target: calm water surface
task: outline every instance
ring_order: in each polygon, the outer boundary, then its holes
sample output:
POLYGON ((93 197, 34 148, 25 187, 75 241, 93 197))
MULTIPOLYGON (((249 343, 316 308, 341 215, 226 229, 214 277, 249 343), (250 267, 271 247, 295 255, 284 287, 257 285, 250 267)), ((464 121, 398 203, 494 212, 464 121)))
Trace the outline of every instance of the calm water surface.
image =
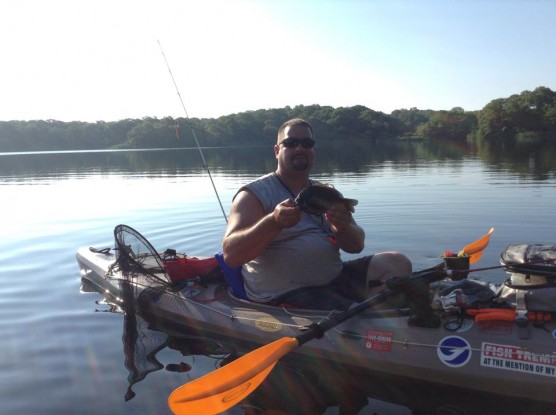
MULTIPOLYGON (((83 289, 75 254, 79 246, 113 247, 113 228, 122 222, 140 231, 158 249, 175 248, 190 255, 212 255, 218 251, 226 223, 197 150, 74 153, 0 154, 0 314, 0 351, 0 396, 2 413, 167 414, 166 398, 174 388, 215 368, 219 356, 186 355, 167 347, 155 354, 162 366, 183 362, 192 368, 182 374, 154 366, 149 376, 133 385, 134 398, 127 400, 130 373, 124 365, 124 317, 101 301, 101 296, 83 289)), ((555 243, 553 214, 556 203, 556 169, 546 160, 554 160, 555 152, 517 152, 507 156, 453 146, 442 150, 421 145, 408 145, 401 148, 363 148, 351 153, 321 148, 315 178, 335 185, 345 196, 359 199, 355 218, 367 233, 365 253, 394 249, 403 251, 413 260, 416 269, 436 264, 444 249, 459 250, 494 226, 496 231, 480 265, 497 265, 500 252, 510 243, 555 243)), ((228 212, 232 196, 240 185, 275 168, 271 149, 204 149, 224 210, 228 212)), ((404 408, 373 403, 361 413, 410 413, 404 408)), ((141 332, 151 344, 167 339, 164 334, 146 329, 141 332)), ((480 277, 501 282, 505 273, 495 270, 480 277)), ((338 413, 333 407, 326 414, 338 413)), ((231 413, 243 413, 237 407, 231 413)))

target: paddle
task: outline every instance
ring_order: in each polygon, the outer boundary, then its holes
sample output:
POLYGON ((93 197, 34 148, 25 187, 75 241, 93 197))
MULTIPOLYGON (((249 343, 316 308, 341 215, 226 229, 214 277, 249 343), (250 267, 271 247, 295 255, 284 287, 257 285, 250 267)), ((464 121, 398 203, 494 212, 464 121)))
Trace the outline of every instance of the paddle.
POLYGON ((465 255, 469 255, 470 259, 470 264, 477 262, 481 257, 484 250, 488 244, 490 239, 491 234, 494 232, 493 226, 484 236, 477 240, 465 246, 461 253, 465 255))
MULTIPOLYGON (((322 338, 325 332, 367 309, 386 300, 398 291, 387 288, 377 294, 341 313, 332 316, 320 322, 311 324, 305 332, 293 338, 285 337, 263 346, 204 376, 179 387, 172 392, 168 399, 168 404, 172 412, 177 415, 214 414, 220 413, 237 404, 255 390, 264 380, 272 370, 280 358, 309 341, 316 338, 322 338)), ((413 274, 407 278, 414 279, 423 278, 431 281, 446 276, 446 272, 442 267, 443 263, 439 265, 413 274)), ((488 243, 488 238, 484 241, 488 233, 476 242, 467 246, 474 248, 472 253, 477 258, 488 243)))

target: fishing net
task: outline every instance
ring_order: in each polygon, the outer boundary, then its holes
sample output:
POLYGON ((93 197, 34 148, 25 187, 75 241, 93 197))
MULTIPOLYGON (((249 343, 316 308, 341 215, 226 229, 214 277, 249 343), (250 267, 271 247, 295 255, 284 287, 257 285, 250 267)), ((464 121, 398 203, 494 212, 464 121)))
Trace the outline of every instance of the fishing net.
POLYGON ((208 282, 222 279, 222 273, 215 257, 201 258, 191 257, 184 254, 179 254, 173 249, 167 249, 161 254, 136 230, 126 225, 117 225, 114 232, 117 254, 117 259, 109 274, 115 275, 114 271, 120 271, 124 279, 132 280, 136 283, 143 284, 150 287, 160 286, 177 288, 180 283, 195 282, 208 282))
MULTIPOLYGON (((145 285, 159 284, 165 286, 171 285, 171 281, 166 273, 163 260, 152 245, 138 232, 134 229, 126 225, 117 225, 114 230, 115 241, 117 253, 117 259, 114 266, 121 272, 125 279, 130 280, 132 279, 140 283, 143 279, 147 280, 145 285)), ((112 273, 115 270, 111 269, 112 273)))
MULTIPOLYGON (((184 254, 177 254, 175 250, 169 249, 160 254, 146 238, 130 226, 118 225, 114 230, 116 260, 105 276, 116 280, 119 286, 118 305, 124 313, 124 327, 123 340, 125 360, 124 364, 129 372, 128 379, 129 385, 125 395, 126 402, 134 397, 133 386, 144 379, 148 374, 165 368, 157 358, 157 353, 168 347, 182 352, 182 356, 198 353, 198 349, 191 349, 199 342, 193 342, 193 347, 188 339, 177 339, 157 325, 161 323, 157 316, 150 313, 154 302, 158 311, 181 313, 184 307, 184 297, 180 294, 187 283, 207 281, 210 276, 220 274, 215 258, 200 259, 188 257, 184 254)), ((191 368, 184 362, 165 365, 168 371, 184 372, 191 368)), ((213 348, 212 353, 228 353, 225 349, 213 348)))

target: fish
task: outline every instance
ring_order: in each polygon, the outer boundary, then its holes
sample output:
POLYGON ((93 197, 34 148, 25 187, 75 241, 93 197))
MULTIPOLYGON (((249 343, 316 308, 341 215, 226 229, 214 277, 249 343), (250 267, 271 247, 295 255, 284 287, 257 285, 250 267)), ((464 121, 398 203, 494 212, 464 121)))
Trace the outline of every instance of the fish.
POLYGON ((295 204, 308 214, 319 215, 324 213, 334 205, 342 202, 350 212, 354 213, 354 206, 358 205, 358 200, 354 199, 344 198, 340 192, 330 185, 316 183, 318 184, 312 184, 302 190, 295 199, 295 204))

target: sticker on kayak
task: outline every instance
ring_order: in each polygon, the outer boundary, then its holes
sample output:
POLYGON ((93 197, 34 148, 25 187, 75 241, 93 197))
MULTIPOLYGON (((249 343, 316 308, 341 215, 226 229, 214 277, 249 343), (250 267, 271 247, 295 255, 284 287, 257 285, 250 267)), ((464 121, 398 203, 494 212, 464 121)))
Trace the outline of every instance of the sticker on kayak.
POLYGON ((282 324, 277 320, 271 317, 264 317, 259 319, 254 323, 257 328, 266 332, 276 332, 281 330, 282 328, 282 324))
POLYGON ((456 368, 461 367, 468 363, 471 357, 472 351, 469 343, 465 339, 458 336, 447 336, 440 341, 437 347, 437 351, 440 361, 447 366, 456 368))
POLYGON ((369 350, 380 351, 391 351, 392 346, 393 334, 392 332, 380 330, 368 330, 367 335, 365 348, 369 350))
POLYGON ((483 342, 481 353, 481 366, 496 368, 531 374, 547 376, 556 378, 556 354, 547 354, 535 353, 517 346, 503 345, 483 342))

